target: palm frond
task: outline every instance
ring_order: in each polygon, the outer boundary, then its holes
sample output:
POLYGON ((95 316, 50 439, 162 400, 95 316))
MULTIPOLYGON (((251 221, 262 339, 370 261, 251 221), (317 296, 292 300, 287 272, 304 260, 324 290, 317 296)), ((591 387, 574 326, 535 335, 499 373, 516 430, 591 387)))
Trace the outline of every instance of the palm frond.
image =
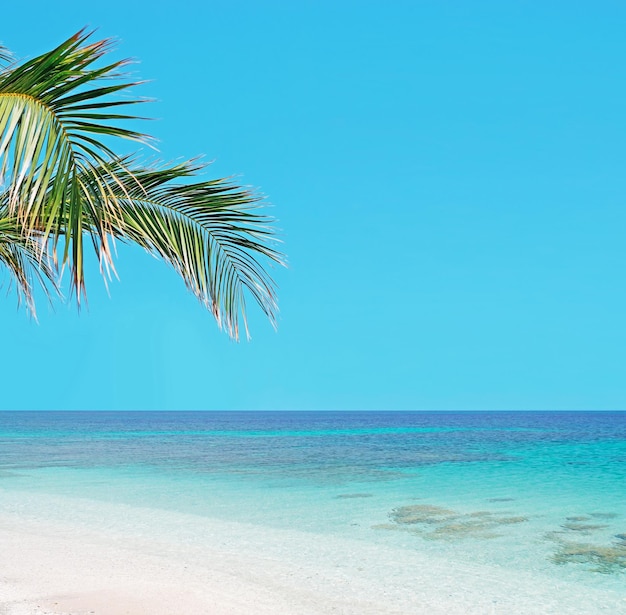
MULTIPOLYGON (((117 211, 116 195, 110 188, 118 183, 109 161, 117 158, 106 141, 121 138, 144 142, 150 139, 147 135, 119 126, 120 121, 142 119, 137 116, 111 112, 121 102, 108 97, 135 86, 137 82, 116 82, 101 86, 102 80, 119 79, 119 71, 128 62, 117 61, 98 68, 91 66, 110 50, 111 42, 107 39, 87 45, 88 34, 82 30, 51 51, 20 65, 6 69, 0 73, 0 188, 3 181, 8 197, 9 213, 20 221, 26 234, 41 235, 44 243, 51 237, 54 251, 61 236, 65 237, 62 264, 69 263, 72 274, 72 281, 78 301, 84 292, 83 257, 83 232, 91 234, 102 249, 101 258, 111 261, 106 236, 119 221, 114 219, 117 211), (88 226, 84 226, 86 204, 92 202, 95 194, 99 205, 90 209, 88 226)), ((145 100, 136 98, 122 101, 126 105, 141 103, 145 100)))
POLYGON ((17 219, 3 216, 7 212, 3 210, 0 214, 0 262, 10 275, 11 285, 16 287, 18 298, 18 305, 23 301, 32 316, 36 318, 34 295, 35 286, 40 286, 45 295, 50 299, 53 294, 59 295, 56 272, 46 259, 41 259, 42 247, 39 239, 32 237, 26 237, 21 233, 17 219))
POLYGON ((8 49, 1 44, 0 45, 0 63, 7 63, 11 61, 12 57, 12 56, 8 49))
POLYGON ((247 336, 246 297, 251 296, 275 325, 277 309, 275 284, 263 266, 274 263, 283 264, 283 255, 277 250, 271 218, 259 213, 259 196, 226 180, 199 181, 196 175, 203 166, 190 162, 154 168, 137 164, 133 158, 117 156, 111 147, 121 139, 148 142, 149 136, 124 127, 125 122, 144 118, 123 111, 124 106, 146 102, 139 98, 119 100, 114 97, 140 83, 119 79, 126 60, 97 66, 102 57, 112 49, 110 39, 88 44, 89 34, 82 30, 51 51, 20 65, 12 64, 0 70, 0 260, 12 274, 20 294, 34 312, 33 286, 37 281, 56 290, 56 263, 71 268, 72 288, 79 303, 84 292, 83 253, 85 240, 91 241, 105 269, 112 265, 112 239, 135 243, 169 263, 180 275, 189 289, 214 314, 218 324, 238 340, 242 320, 247 336))
POLYGON ((277 308, 275 284, 263 267, 263 262, 283 264, 283 255, 273 247, 276 242, 271 218, 257 213, 260 197, 223 179, 182 183, 202 168, 191 161, 157 169, 131 166, 131 170, 121 170, 115 174, 124 184, 110 186, 120 210, 114 230, 115 235, 123 241, 134 242, 169 263, 180 275, 189 289, 214 315, 220 327, 224 327, 231 337, 238 339, 240 317, 249 338, 246 314, 245 296, 247 291, 275 325, 277 308))

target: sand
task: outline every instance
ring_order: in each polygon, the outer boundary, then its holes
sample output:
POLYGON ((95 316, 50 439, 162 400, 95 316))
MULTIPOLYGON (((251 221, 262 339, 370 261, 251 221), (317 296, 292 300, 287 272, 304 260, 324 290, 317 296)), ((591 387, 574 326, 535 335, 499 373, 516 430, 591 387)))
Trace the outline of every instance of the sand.
POLYGON ((407 614, 450 615, 514 615, 626 613, 626 599, 613 593, 549 581, 524 570, 512 575, 501 569, 452 562, 401 549, 330 536, 207 519, 190 515, 128 508, 134 531, 112 527, 103 513, 101 528, 82 522, 76 517, 66 523, 19 514, 0 514, 0 615, 248 615, 407 614))

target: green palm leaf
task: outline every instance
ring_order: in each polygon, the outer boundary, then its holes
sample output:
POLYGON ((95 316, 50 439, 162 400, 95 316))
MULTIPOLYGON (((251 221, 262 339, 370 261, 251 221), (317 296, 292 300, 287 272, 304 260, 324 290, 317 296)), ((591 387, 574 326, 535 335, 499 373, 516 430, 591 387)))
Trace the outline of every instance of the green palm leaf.
POLYGON ((10 274, 12 284, 18 289, 18 304, 24 301, 31 314, 36 317, 35 304, 33 295, 35 286, 40 286, 46 296, 50 298, 53 293, 58 295, 57 276, 53 268, 46 260, 41 258, 42 248, 40 240, 33 237, 26 237, 22 234, 17 220, 6 215, 7 211, 4 207, 0 212, 0 262, 10 274))
POLYGON ((258 196, 223 179, 186 183, 180 181, 195 175, 201 167, 191 162, 155 169, 133 166, 131 171, 125 161, 115 176, 124 183, 110 185, 120 209, 116 219, 122 221, 115 226, 115 235, 122 240, 136 243, 169 263, 181 276, 189 289, 214 315, 219 325, 224 327, 232 337, 238 338, 240 316, 248 337, 245 303, 246 290, 275 325, 277 309, 275 285, 260 263, 260 258, 283 265, 283 256, 274 248, 275 240, 270 218, 257 212, 260 200, 258 196))
POLYGON ((190 162, 158 168, 139 166, 132 157, 119 157, 110 147, 121 139, 146 142, 150 137, 122 126, 123 121, 143 119, 118 109, 146 101, 138 98, 119 100, 112 97, 138 84, 119 80, 125 60, 97 67, 97 63, 110 49, 110 40, 87 44, 88 35, 81 31, 53 50, 23 64, 0 68, 0 260, 14 277, 21 296, 34 311, 32 296, 34 281, 39 281, 50 292, 46 282, 55 280, 57 263, 70 266, 73 290, 79 303, 84 290, 83 253, 85 237, 92 242, 105 271, 112 265, 112 238, 133 242, 169 263, 181 276, 188 287, 232 337, 238 338, 241 319, 248 334, 245 304, 246 296, 251 296, 275 325, 277 309, 275 285, 263 267, 265 262, 283 264, 282 256, 276 249, 270 218, 257 212, 260 200, 256 195, 225 180, 199 181, 194 177, 203 166, 190 162), (62 257, 58 259, 57 250, 62 245, 62 257))
MULTIPOLYGON (((10 214, 17 217, 26 233, 42 234, 44 240, 52 238, 55 249, 60 236, 65 237, 62 263, 69 262, 77 300, 84 292, 82 237, 84 232, 90 233, 101 250, 100 258, 111 261, 106 235, 111 232, 117 207, 110 186, 116 182, 110 162, 117 157, 103 139, 128 139, 147 142, 148 136, 117 125, 120 120, 140 119, 136 116, 110 112, 119 102, 106 97, 134 86, 136 81, 99 85, 104 80, 116 79, 126 62, 120 61, 93 69, 93 64, 110 50, 110 41, 105 40, 85 45, 88 35, 81 31, 55 49, 21 65, 5 69, 0 75, 0 174, 6 185, 10 214), (85 205, 92 202, 97 194, 97 207, 92 207, 89 226, 84 227, 85 205), (87 186, 79 177, 90 176, 90 182, 87 186)), ((127 105, 144 102, 141 98, 123 101, 127 105)))

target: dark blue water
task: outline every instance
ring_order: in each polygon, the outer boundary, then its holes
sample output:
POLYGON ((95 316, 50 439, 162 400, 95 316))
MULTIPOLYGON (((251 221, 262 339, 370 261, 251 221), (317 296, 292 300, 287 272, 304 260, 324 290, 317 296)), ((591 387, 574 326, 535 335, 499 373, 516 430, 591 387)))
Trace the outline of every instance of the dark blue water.
POLYGON ((549 457, 552 465, 583 465, 623 473, 626 460, 626 412, 462 412, 376 413, 330 412, 326 413, 278 412, 84 412, 1 412, 0 417, 0 467, 43 467, 54 466, 85 467, 133 464, 169 465, 209 472, 226 472, 248 468, 286 471, 308 469, 313 473, 337 466, 350 466, 356 471, 375 469, 409 469, 441 463, 516 463, 540 456, 549 457))

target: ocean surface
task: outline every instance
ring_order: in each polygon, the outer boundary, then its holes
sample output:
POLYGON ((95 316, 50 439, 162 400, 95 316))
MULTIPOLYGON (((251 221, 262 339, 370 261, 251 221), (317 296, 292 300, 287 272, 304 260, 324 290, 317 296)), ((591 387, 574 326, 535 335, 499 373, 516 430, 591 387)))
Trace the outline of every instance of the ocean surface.
MULTIPOLYGON (((155 412, 119 413, 0 412, 0 512, 98 526, 101 510, 132 511, 133 507, 251 524, 263 528, 291 528, 316 535, 342 537, 433 554, 462 562, 487 564, 510 571, 529 570, 545 579, 571 582, 626 594, 626 412, 365 412, 361 413, 239 412, 155 412)), ((115 517, 108 516, 106 523, 116 525, 115 517)))

